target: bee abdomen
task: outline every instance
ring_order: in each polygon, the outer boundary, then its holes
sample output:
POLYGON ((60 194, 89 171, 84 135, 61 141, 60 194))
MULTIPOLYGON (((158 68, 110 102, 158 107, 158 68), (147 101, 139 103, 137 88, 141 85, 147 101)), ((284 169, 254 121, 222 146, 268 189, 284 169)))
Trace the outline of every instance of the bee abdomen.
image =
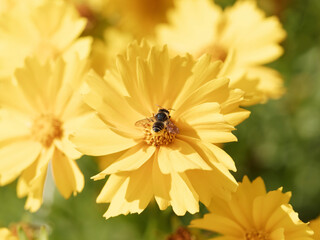
POLYGON ((154 123, 152 127, 152 130, 155 132, 160 132, 163 128, 164 130, 164 123, 159 121, 158 121, 154 123))

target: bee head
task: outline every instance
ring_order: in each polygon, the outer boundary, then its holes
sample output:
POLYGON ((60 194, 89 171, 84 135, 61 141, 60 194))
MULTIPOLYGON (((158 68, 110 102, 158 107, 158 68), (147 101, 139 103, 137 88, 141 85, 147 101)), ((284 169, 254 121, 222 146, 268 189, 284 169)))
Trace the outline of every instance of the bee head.
POLYGON ((170 112, 168 112, 170 111, 164 108, 160 108, 158 111, 158 113, 164 113, 168 115, 169 115, 170 112))

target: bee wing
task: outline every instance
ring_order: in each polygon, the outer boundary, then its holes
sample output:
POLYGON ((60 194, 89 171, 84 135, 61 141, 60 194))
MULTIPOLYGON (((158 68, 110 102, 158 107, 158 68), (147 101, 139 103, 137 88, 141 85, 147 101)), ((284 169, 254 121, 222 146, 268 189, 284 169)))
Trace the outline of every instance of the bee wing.
POLYGON ((140 127, 147 127, 151 125, 151 123, 155 122, 154 121, 153 116, 152 118, 148 118, 142 119, 136 122, 135 125, 135 126, 140 127))
POLYGON ((169 119, 168 121, 167 119, 166 126, 167 129, 170 133, 177 134, 179 133, 179 128, 169 119))

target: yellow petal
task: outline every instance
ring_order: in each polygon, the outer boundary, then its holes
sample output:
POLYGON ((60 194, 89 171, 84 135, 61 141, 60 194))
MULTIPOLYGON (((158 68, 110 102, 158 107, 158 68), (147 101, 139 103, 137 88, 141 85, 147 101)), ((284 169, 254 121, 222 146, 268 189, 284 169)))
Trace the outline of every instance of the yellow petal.
POLYGON ((155 198, 160 210, 165 210, 170 204, 170 198, 169 194, 171 186, 171 178, 170 174, 163 174, 160 169, 159 164, 159 159, 156 152, 153 160, 152 177, 153 189, 155 198))
POLYGON ((227 9, 226 8, 225 15, 226 21, 232 23, 227 25, 222 37, 221 41, 227 43, 225 44, 236 46, 240 51, 240 58, 242 62, 247 63, 264 64, 274 60, 280 56, 283 51, 279 52, 280 47, 278 46, 278 42, 282 41, 285 36, 285 32, 281 27, 279 20, 275 17, 266 18, 262 10, 258 9, 257 4, 252 1, 242 1, 227 9))
POLYGON ((39 154, 42 147, 40 143, 35 142, 31 141, 18 141, 7 145, 1 146, 0 151, 0 184, 3 185, 7 184, 11 181, 15 179, 21 172, 36 160, 39 154))
POLYGON ((239 89, 235 89, 231 91, 229 97, 225 102, 221 104, 221 109, 222 109, 221 113, 224 114, 224 117, 227 122, 232 125, 235 126, 237 125, 249 117, 250 113, 248 110, 246 110, 239 108, 239 105, 242 104, 243 100, 244 92, 239 89))
POLYGON ((29 114, 33 114, 35 111, 32 105, 28 102, 20 88, 13 84, 12 81, 0 81, 0 89, 5 89, 5 91, 1 90, 0 98, 1 106, 3 107, 7 107, 12 108, 19 111, 21 113, 29 114))
POLYGON ((152 182, 150 178, 150 174, 152 167, 152 162, 144 164, 140 169, 136 171, 130 172, 126 175, 123 175, 124 180, 120 187, 116 191, 112 193, 112 198, 111 202, 107 211, 104 215, 107 219, 111 217, 123 214, 125 215, 129 213, 140 213, 146 208, 150 201, 153 195, 152 186, 152 182))
POLYGON ((237 170, 235 164, 233 160, 224 150, 217 146, 213 144, 210 144, 203 142, 206 147, 211 150, 211 151, 214 155, 224 166, 230 170, 234 171, 235 173, 237 170))
POLYGON ((49 149, 42 149, 41 153, 36 161, 25 170, 19 179, 17 189, 17 193, 19 197, 23 197, 27 195, 27 200, 25 204, 25 209, 29 210, 29 211, 33 212, 37 211, 40 207, 42 203, 43 199, 43 190, 46 177, 48 164, 52 157, 53 153, 54 147, 50 147, 49 149))
POLYGON ((137 145, 131 148, 126 151, 112 164, 104 170, 92 178, 96 180, 101 179, 105 177, 105 175, 124 171, 133 171, 138 169, 139 168, 147 161, 152 157, 156 149, 154 146, 151 146, 147 145, 143 142, 142 142, 137 145))
POLYGON ((174 106, 173 101, 180 97, 181 92, 183 91, 187 80, 192 73, 191 72, 192 65, 194 64, 190 57, 191 56, 183 57, 177 56, 173 58, 169 58, 168 54, 168 50, 165 45, 160 51, 155 48, 151 48, 149 60, 150 70, 153 80, 151 84, 152 90, 152 103, 160 105, 169 108, 174 106), (170 98, 167 97, 168 89, 170 89, 170 98))
POLYGON ((72 54, 67 61, 60 58, 57 60, 52 72, 50 80, 53 84, 48 84, 49 92, 52 97, 51 100, 54 104, 54 114, 60 117, 62 121, 70 120, 70 118, 74 118, 75 116, 79 116, 88 111, 89 107, 83 103, 82 98, 80 92, 80 88, 84 82, 84 76, 88 73, 89 69, 89 62, 85 59, 80 59, 76 54, 72 54), (55 92, 53 87, 57 85, 55 92), (61 85, 58 85, 59 81, 61 85))
MULTIPOLYGON (((32 106, 38 112, 44 112, 53 111, 53 106, 51 101, 50 103, 51 94, 48 94, 49 88, 48 82, 50 83, 51 74, 47 74, 52 72, 49 62, 42 66, 37 58, 26 58, 24 68, 18 68, 15 72, 15 74, 18 84, 22 91, 26 99, 32 106)), ((54 91, 57 88, 53 88, 54 91)), ((52 91, 52 89, 49 90, 52 91)))
POLYGON ((10 229, 4 228, 0 228, 0 239, 7 240, 18 240, 18 237, 14 235, 11 231, 8 230, 10 229))
POLYGON ((265 195, 256 197, 254 200, 253 205, 253 216, 256 229, 260 229, 265 226, 269 218, 276 209, 281 205, 289 202, 290 196, 291 195, 283 194, 281 190, 274 190, 276 191, 271 191, 269 192, 265 195))
POLYGON ((39 178, 42 178, 44 173, 46 174, 49 162, 52 158, 54 150, 54 149, 53 145, 48 149, 42 149, 40 154, 36 161, 33 162, 29 167, 24 170, 18 180, 17 189, 17 196, 21 198, 26 196, 33 188, 35 184, 37 184, 39 178))
POLYGON ((80 59, 83 59, 88 57, 90 53, 91 47, 93 40, 91 37, 84 37, 76 40, 66 51, 63 56, 67 63, 70 58, 70 55, 76 53, 77 53, 80 59))
POLYGON ((197 126, 191 126, 179 124, 179 126, 180 134, 184 136, 194 138, 200 140, 206 141, 212 143, 224 143, 228 142, 237 141, 237 137, 230 132, 235 129, 234 128, 234 127, 227 123, 218 123, 220 124, 211 125, 205 124, 197 126))
POLYGON ((69 139, 68 135, 65 134, 62 139, 58 140, 55 141, 54 144, 59 150, 65 154, 66 154, 67 157, 73 159, 77 159, 81 157, 82 155, 83 154, 76 150, 75 146, 69 139))
POLYGON ((284 94, 285 90, 284 87, 283 78, 280 73, 275 70, 274 69, 262 66, 257 66, 249 68, 248 75, 249 78, 259 78, 260 80, 257 88, 262 92, 268 97, 276 99, 280 97, 284 94))
POLYGON ((134 139, 126 138, 119 135, 114 132, 106 127, 104 123, 98 118, 96 116, 92 116, 86 121, 83 128, 78 131, 72 136, 70 136, 70 140, 75 144, 77 149, 81 152, 85 154, 97 156, 102 155, 106 155, 112 153, 121 151, 132 147, 138 144, 134 139))
POLYGON ((55 150, 52 161, 52 169, 55 182, 60 192, 64 198, 69 198, 71 194, 75 195, 79 192, 81 192, 84 186, 84 179, 83 175, 74 160, 68 158, 64 153, 59 151, 60 150, 55 150))
POLYGON ((224 165, 227 169, 234 171, 236 171, 236 169, 235 164, 233 160, 225 151, 213 144, 190 137, 181 135, 180 134, 179 139, 182 139, 190 144, 199 154, 207 163, 211 164, 220 163, 224 165))
POLYGON ((199 197, 197 193, 195 191, 185 173, 175 173, 175 172, 171 174, 171 189, 170 191, 171 203, 173 211, 179 216, 184 215, 187 211, 193 214, 199 211, 199 197))
POLYGON ((243 239, 243 230, 240 225, 236 222, 226 217, 218 215, 219 214, 207 214, 202 218, 204 219, 197 219, 192 221, 190 227, 194 227, 204 229, 225 235, 229 237, 243 239))
POLYGON ((120 188, 125 182, 127 178, 127 175, 122 173, 118 173, 120 174, 111 174, 106 183, 99 194, 96 201, 98 203, 106 203, 111 202, 114 195, 120 188))
POLYGON ((185 122, 191 126, 205 124, 211 123, 213 124, 221 122, 225 122, 223 117, 220 113, 221 109, 219 104, 214 102, 208 102, 190 108, 179 115, 179 119, 176 119, 176 121, 181 121, 185 122))
POLYGON ((177 116, 188 109, 194 106, 196 106, 206 102, 217 102, 219 103, 225 101, 227 98, 230 90, 228 86, 229 84, 229 79, 225 78, 218 78, 212 80, 205 83, 201 86, 193 91, 189 92, 188 96, 182 101, 180 106, 172 106, 177 110, 175 111, 174 111, 172 117, 177 116))
MULTIPOLYGON (((218 72, 220 71, 222 63, 221 61, 216 61, 212 62, 211 56, 207 55, 203 55, 203 56, 199 58, 192 68, 192 74, 190 77, 188 76, 185 77, 185 84, 181 87, 178 95, 175 100, 174 107, 175 108, 179 108, 184 106, 188 107, 184 109, 188 109, 190 106, 184 104, 185 99, 189 97, 190 94, 198 89, 204 84, 216 78, 217 78, 218 72)), ((220 85, 220 84, 218 80, 215 84, 220 85)))
POLYGON ((285 233, 284 235, 284 230, 283 228, 279 228, 271 232, 269 236, 271 240, 285 240, 286 238, 285 233))
POLYGON ((175 139, 174 143, 171 143, 169 147, 164 146, 160 146, 158 156, 159 166, 162 173, 167 174, 175 172, 183 172, 192 169, 196 169, 211 170, 211 168, 189 144, 179 139, 175 139))
POLYGON ((46 178, 47 168, 46 168, 41 172, 40 176, 33 181, 32 186, 29 190, 27 199, 25 205, 25 209, 31 211, 29 212, 34 212, 38 210, 40 207, 43 201, 43 191, 44 183, 46 178))
POLYGON ((198 0, 196 1, 190 0, 175 1, 176 7, 173 11, 169 12, 168 18, 170 25, 160 25, 157 29, 157 39, 163 44, 168 44, 170 48, 178 52, 183 53, 187 51, 193 54, 198 53, 201 48, 209 44, 214 40, 215 34, 214 30, 218 28, 218 23, 221 16, 221 8, 208 0, 198 0))
POLYGON ((235 191, 237 187, 237 184, 234 178, 233 179, 228 175, 226 176, 223 172, 216 168, 214 168, 210 171, 197 170, 187 171, 187 175, 191 182, 196 192, 198 193, 200 201, 208 207, 211 203, 213 198, 219 198, 227 200, 231 198, 231 193, 235 191))
POLYGON ((87 76, 86 81, 89 87, 88 91, 84 93, 83 98, 85 102, 99 113, 99 115, 103 116, 103 120, 111 126, 118 126, 119 130, 126 132, 132 132, 132 134, 138 134, 141 132, 134 127, 135 122, 146 117, 142 115, 137 112, 131 107, 123 96, 115 91, 107 82, 100 78, 97 74, 92 73, 87 76), (116 102, 118 104, 109 104, 112 102, 116 102))
POLYGON ((28 138, 30 135, 30 119, 24 115, 19 113, 20 112, 13 111, 6 109, 1 109, 0 112, 0 129, 1 133, 0 138, 0 142, 7 141, 12 141, 12 139, 16 139, 19 140, 28 138))

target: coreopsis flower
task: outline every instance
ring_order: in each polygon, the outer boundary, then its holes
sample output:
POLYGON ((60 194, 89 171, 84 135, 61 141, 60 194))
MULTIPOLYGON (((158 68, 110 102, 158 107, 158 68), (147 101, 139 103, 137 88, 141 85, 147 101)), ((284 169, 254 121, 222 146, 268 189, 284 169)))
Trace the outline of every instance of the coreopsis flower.
POLYGON ((9 229, 5 228, 0 228, 0 239, 3 240, 19 240, 18 237, 13 234, 12 233, 9 229))
POLYGON ((196 219, 191 222, 191 226, 208 230, 221 234, 222 236, 213 239, 225 240, 229 239, 236 240, 279 240, 283 239, 288 240, 312 240, 312 231, 308 226, 300 220, 297 214, 289 203, 291 196, 290 192, 283 193, 282 188, 272 191, 266 192, 265 185, 261 177, 259 177, 252 182, 245 176, 239 185, 237 191, 232 194, 231 200, 225 201, 215 198, 212 205, 209 208, 212 212, 205 215, 203 219, 196 219))
POLYGON ((10 224, 10 228, 0 228, 0 239, 3 240, 46 240, 48 239, 48 235, 45 227, 43 225, 42 227, 22 222, 23 223, 18 223, 10 224))
POLYGON ((85 8, 84 7, 95 13, 103 14, 104 12, 108 12, 108 7, 110 3, 109 2, 111 1, 107 0, 64 0, 73 4, 81 10, 81 8, 85 8))
POLYGON ((92 67, 99 75, 104 76, 106 69, 114 66, 116 57, 119 54, 124 54, 126 50, 128 45, 134 40, 134 36, 128 32, 122 31, 118 28, 109 27, 104 33, 104 41, 97 39, 93 42, 92 49, 91 59, 92 63, 92 67))
POLYGON ((242 89, 246 94, 245 96, 246 100, 242 105, 250 105, 263 102, 270 98, 276 98, 281 96, 283 92, 283 84, 280 74, 276 71, 263 65, 271 62, 277 59, 283 53, 283 49, 279 44, 284 38, 286 34, 276 16, 266 17, 263 11, 258 8, 255 1, 251 0, 237 1, 234 6, 228 7, 224 11, 210 0, 175 0, 176 8, 170 12, 168 18, 169 24, 161 25, 156 29, 158 41, 162 44, 167 44, 172 51, 180 53, 188 52, 192 54, 196 57, 200 56, 204 53, 210 53, 213 59, 218 59, 230 62, 229 67, 224 74, 230 76, 230 80, 231 87, 242 89))
POLYGON ((38 57, 42 63, 49 59, 54 59, 63 55, 66 60, 76 52, 82 58, 87 57, 90 51, 91 37, 78 38, 86 24, 85 18, 80 18, 74 6, 61 0, 33 0, 28 1, 14 1, 13 7, 3 13, 0 19, 0 49, 1 53, 0 60, 0 78, 10 77, 16 68, 22 66, 25 58, 34 55, 38 57))
POLYGON ((238 107, 243 98, 243 92, 237 89, 232 91, 229 87, 229 79, 217 76, 222 66, 222 61, 212 62, 210 56, 205 55, 195 62, 190 55, 170 58, 166 47, 159 49, 142 41, 141 45, 134 43, 128 46, 126 55, 117 56, 116 67, 107 71, 104 79, 92 72, 87 78, 83 96, 84 101, 97 112, 98 117, 89 119, 85 125, 79 129, 71 139, 80 151, 87 155, 104 156, 109 166, 92 178, 96 180, 110 176, 97 199, 98 203, 111 203, 104 216, 107 218, 121 214, 136 213, 142 212, 154 197, 162 211, 170 205, 178 216, 187 212, 194 213, 199 211, 199 200, 208 206, 213 195, 226 199, 238 185, 228 170, 236 170, 233 160, 221 149, 213 144, 236 141, 236 137, 231 132, 236 124, 248 117, 249 112, 238 107))
POLYGON ((41 207, 44 183, 46 178, 48 165, 51 164, 52 173, 56 185, 63 197, 68 198, 73 192, 74 196, 84 188, 84 178, 75 160, 83 154, 75 150, 67 135, 73 132, 88 113, 88 108, 83 105, 80 95, 77 90, 82 82, 84 75, 88 69, 86 61, 75 56, 69 59, 67 64, 60 57, 54 62, 47 62, 41 65, 36 58, 27 58, 24 68, 16 69, 14 81, 8 81, 0 83, 0 167, 0 186, 6 185, 18 177, 17 191, 18 197, 28 197, 24 207, 32 212, 41 207))
POLYGON ((320 217, 318 217, 315 219, 310 221, 309 226, 313 231, 314 232, 313 239, 315 240, 319 240, 320 238, 320 217))
POLYGON ((167 11, 173 7, 173 0, 159 0, 155 1, 143 0, 134 0, 130 1, 122 0, 116 1, 110 1, 111 8, 120 15, 118 25, 122 30, 129 32, 138 38, 154 35, 155 28, 158 24, 167 22, 167 11))

